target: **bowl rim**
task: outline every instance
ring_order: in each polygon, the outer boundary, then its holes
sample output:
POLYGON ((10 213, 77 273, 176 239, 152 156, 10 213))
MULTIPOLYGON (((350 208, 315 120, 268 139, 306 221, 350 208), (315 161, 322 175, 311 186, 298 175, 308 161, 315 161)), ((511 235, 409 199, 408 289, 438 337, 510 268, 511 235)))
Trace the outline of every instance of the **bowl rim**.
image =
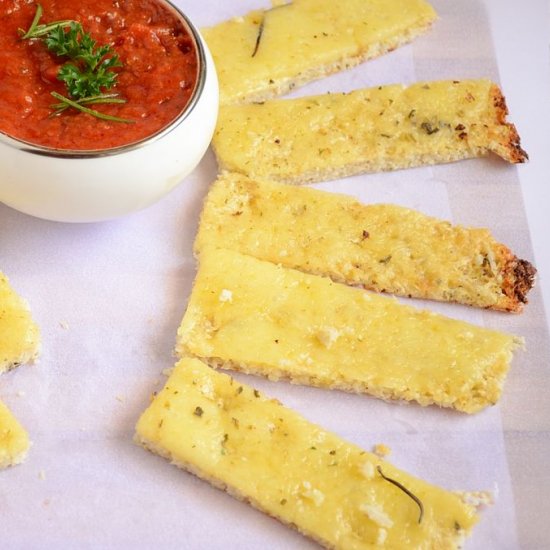
POLYGON ((105 149, 85 149, 81 150, 71 149, 59 149, 31 143, 17 138, 0 131, 0 142, 24 152, 48 157, 78 159, 87 159, 113 156, 134 151, 157 141, 177 128, 193 111, 202 95, 205 86, 207 74, 207 57, 203 41, 198 30, 183 11, 170 0, 155 0, 173 11, 193 40, 198 62, 197 76, 191 97, 180 113, 169 123, 154 133, 138 141, 105 149))

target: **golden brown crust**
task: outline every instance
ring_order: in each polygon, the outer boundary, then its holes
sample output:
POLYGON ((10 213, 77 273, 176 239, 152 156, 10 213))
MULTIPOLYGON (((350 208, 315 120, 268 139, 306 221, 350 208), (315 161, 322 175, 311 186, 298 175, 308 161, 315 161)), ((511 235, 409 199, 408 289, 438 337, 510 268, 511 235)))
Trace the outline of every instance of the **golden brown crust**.
POLYGON ((520 142, 520 137, 514 124, 507 122, 506 118, 508 114, 508 110, 505 98, 498 86, 493 85, 490 90, 490 95, 495 111, 496 121, 499 126, 504 126, 508 131, 504 138, 495 137, 499 143, 498 151, 494 151, 507 160, 512 163, 523 163, 527 161, 529 157, 525 150, 522 149, 520 142))
POLYGON ((537 271, 535 267, 528 261, 518 258, 508 251, 510 257, 506 260, 503 272, 503 277, 502 290, 505 297, 501 304, 497 304, 498 308, 506 311, 517 312, 521 312, 524 304, 528 303, 527 294, 534 285, 537 271))

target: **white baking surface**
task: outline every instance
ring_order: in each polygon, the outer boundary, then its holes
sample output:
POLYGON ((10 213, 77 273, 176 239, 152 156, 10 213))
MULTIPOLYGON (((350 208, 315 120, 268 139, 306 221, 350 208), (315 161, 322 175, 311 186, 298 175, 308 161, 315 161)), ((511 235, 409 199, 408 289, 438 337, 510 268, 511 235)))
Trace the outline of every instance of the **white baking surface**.
MULTIPOLYGON (((0 205, 0 267, 30 303, 43 334, 43 353, 39 365, 22 367, 0 379, 0 396, 29 430, 33 444, 26 464, 0 473, 0 548, 18 549, 39 548, 236 548, 300 549, 317 547, 296 533, 132 444, 133 428, 149 397, 163 382, 162 370, 172 365, 176 329, 183 314, 195 271, 191 249, 203 197, 217 170, 210 152, 195 172, 161 203, 127 218, 102 224, 68 225, 36 220, 0 205)), ((369 202, 394 202, 461 223, 488 226, 523 258, 533 260, 533 248, 544 296, 549 300, 550 255, 545 241, 550 232, 548 174, 550 170, 549 129, 548 6, 544 0, 529 0, 528 7, 512 0, 438 0, 433 3, 441 17, 433 30, 410 45, 369 63, 302 88, 295 95, 352 89, 357 87, 441 77, 489 76, 501 81, 512 115, 532 160, 528 165, 515 167, 493 159, 467 161, 453 165, 350 178, 317 186, 349 194, 369 202), (520 198, 511 205, 506 197, 520 198)), ((550 545, 547 457, 550 453, 548 393, 548 334, 540 289, 522 316, 510 316, 446 304, 421 304, 450 316, 521 334, 527 338, 527 351, 517 353, 501 404, 472 417, 434 408, 389 404, 371 398, 240 377, 304 414, 309 419, 370 450, 375 443, 385 442, 393 449, 390 461, 414 474, 451 489, 494 491, 495 505, 484 510, 466 549, 539 549, 550 545)), ((200 27, 266 4, 262 0, 179 2, 200 27)))

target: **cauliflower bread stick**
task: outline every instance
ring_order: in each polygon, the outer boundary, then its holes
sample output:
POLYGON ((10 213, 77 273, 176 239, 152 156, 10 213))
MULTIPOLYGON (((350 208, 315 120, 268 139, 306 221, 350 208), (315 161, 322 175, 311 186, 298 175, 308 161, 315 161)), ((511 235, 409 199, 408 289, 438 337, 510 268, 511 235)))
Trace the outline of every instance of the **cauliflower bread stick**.
MULTIPOLYGON (((6 276, 0 272, 0 373, 10 370, 24 363, 32 361, 37 357, 40 347, 40 339, 39 330, 32 318, 27 304, 11 287, 6 276)), ((25 459, 30 443, 26 432, 4 404, 0 400, 0 469, 20 463, 25 459)))
POLYGON ((0 272, 0 373, 5 372, 20 365, 31 361, 37 357, 40 347, 40 338, 38 328, 32 319, 27 303, 12 289, 6 276, 0 272))
POLYGON ((479 307, 507 311, 521 311, 528 291, 534 283, 535 269, 529 262, 519 259, 504 245, 496 241, 488 230, 462 227, 398 206, 386 204, 363 205, 350 197, 308 188, 252 180, 242 175, 234 173, 221 175, 211 188, 205 202, 195 246, 196 255, 211 243, 268 261, 377 291, 418 298, 452 301, 479 307))
POLYGON ((178 332, 177 350, 180 356, 194 355, 214 366, 267 376, 273 380, 289 378, 292 382, 373 395, 385 399, 399 399, 454 408, 469 413, 474 413, 498 401, 513 352, 523 342, 519 338, 399 304, 396 300, 336 283, 326 278, 307 274, 224 249, 208 249, 201 252, 199 268, 187 309, 178 332))
POLYGON ((462 496, 429 484, 398 469, 374 455, 309 422, 299 415, 250 387, 211 369, 198 360, 186 358, 179 362, 164 387, 141 417, 136 427, 136 440, 148 449, 168 459, 176 465, 193 473, 299 531, 328 548, 364 550, 381 546, 390 548, 457 549, 477 521, 476 509, 462 496))
POLYGON ((454 161, 494 153, 511 163, 525 162, 527 156, 520 146, 520 139, 514 126, 506 121, 506 106, 499 88, 488 80, 419 82, 410 86, 392 85, 340 93, 270 101, 259 104, 225 106, 221 108, 213 144, 221 170, 238 172, 255 177, 296 184, 335 179, 364 172, 384 171, 454 161))
POLYGON ((220 103, 224 104, 263 100, 287 92, 297 86, 386 53, 422 34, 430 27, 437 16, 431 6, 423 0, 304 0, 294 0, 287 3, 278 2, 272 9, 254 11, 202 30, 215 62, 220 84, 220 103))
POLYGON ((4 404, 0 400, 0 469, 23 462, 26 457, 28 449, 30 445, 27 433, 4 404))

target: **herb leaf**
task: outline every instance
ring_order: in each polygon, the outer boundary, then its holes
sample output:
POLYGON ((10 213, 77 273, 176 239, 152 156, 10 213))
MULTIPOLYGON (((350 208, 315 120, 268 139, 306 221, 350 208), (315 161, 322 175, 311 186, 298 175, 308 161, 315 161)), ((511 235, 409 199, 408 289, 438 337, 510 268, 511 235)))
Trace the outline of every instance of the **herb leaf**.
POLYGON ((67 31, 66 32, 62 26, 56 26, 49 32, 44 41, 48 49, 59 56, 66 56, 72 59, 76 59, 80 52, 79 34, 83 32, 81 24, 76 22, 71 22, 67 31))
POLYGON ((117 74, 111 70, 123 65, 108 45, 99 46, 89 33, 85 33, 81 24, 72 21, 66 31, 60 26, 52 30, 45 39, 45 43, 48 49, 60 57, 67 57, 74 62, 64 64, 59 71, 58 79, 65 82, 70 96, 75 99, 80 99, 101 94, 103 89, 110 89, 116 84, 117 74))

